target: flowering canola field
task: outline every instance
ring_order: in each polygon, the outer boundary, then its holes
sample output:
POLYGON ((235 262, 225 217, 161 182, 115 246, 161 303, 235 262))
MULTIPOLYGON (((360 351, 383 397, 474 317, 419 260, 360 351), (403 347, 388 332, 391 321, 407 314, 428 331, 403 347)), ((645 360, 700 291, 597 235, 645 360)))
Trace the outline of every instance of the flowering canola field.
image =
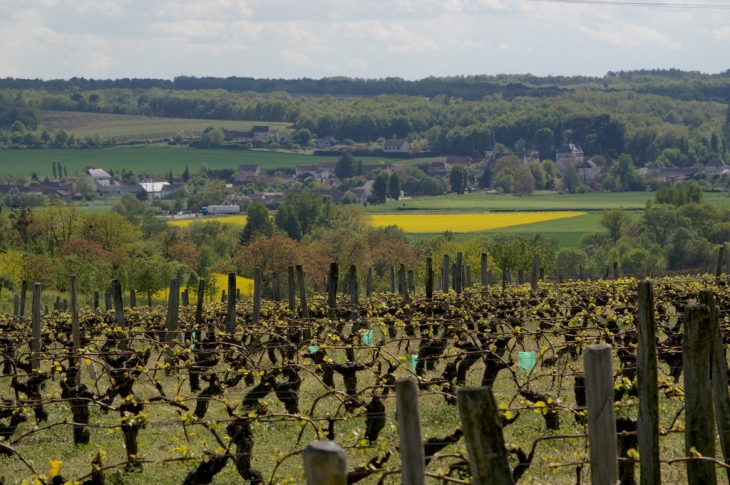
POLYGON ((371 224, 378 227, 395 225, 409 233, 440 233, 448 230, 457 233, 476 232, 501 228, 580 216, 586 214, 582 212, 569 212, 531 212, 448 214, 382 214, 372 215, 371 224))
POLYGON ((168 224, 180 227, 186 227, 195 222, 202 222, 219 221, 223 223, 245 225, 247 221, 247 215, 229 215, 227 216, 209 216, 170 220, 168 224))

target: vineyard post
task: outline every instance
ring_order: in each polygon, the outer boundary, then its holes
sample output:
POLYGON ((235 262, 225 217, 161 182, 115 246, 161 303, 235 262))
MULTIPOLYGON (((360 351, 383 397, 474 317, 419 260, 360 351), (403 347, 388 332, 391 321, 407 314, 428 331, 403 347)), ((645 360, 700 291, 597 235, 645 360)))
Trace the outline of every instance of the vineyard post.
POLYGON ((518 272, 518 283, 520 286, 524 284, 524 271, 523 269, 519 269, 518 272))
POLYGON ((457 295, 460 295, 462 291, 463 281, 463 254, 459 251, 456 256, 456 264, 454 282, 454 288, 457 295))
POLYGON ((182 305, 186 307, 189 306, 189 296, 187 288, 181 292, 181 299, 182 305))
POLYGON ((399 274, 400 274, 400 278, 403 283, 403 298, 404 302, 409 308, 404 311, 406 315, 410 316, 411 312, 410 305, 411 301, 408 288, 405 282, 405 274, 406 272, 404 264, 401 264, 399 274))
POLYGON ((369 298, 372 296, 372 281, 373 269, 374 268, 370 267, 368 269, 366 281, 366 297, 369 298))
POLYGON ((463 387, 457 390, 459 414, 468 452, 472 482, 476 485, 494 484, 499 485, 510 485, 514 483, 508 460, 501 423, 496 403, 490 389, 486 387, 470 388, 463 387))
POLYGON ((408 270, 408 289, 410 292, 415 294, 414 275, 413 270, 408 270))
POLYGON ((14 298, 14 316, 18 316, 19 315, 20 305, 20 299, 19 295, 15 295, 14 298))
POLYGON ((226 290, 222 290, 221 293, 221 303, 226 303, 228 301, 226 295, 226 290))
POLYGON ((448 255, 444 255, 443 259, 441 279, 442 293, 449 293, 449 277, 450 259, 448 255))
POLYGON ((484 290, 488 285, 488 276, 487 274, 488 268, 487 253, 481 253, 481 285, 484 290))
POLYGON ((610 345, 604 344, 595 344, 587 347, 584 355, 587 407, 587 413, 591 473, 593 485, 615 485, 618 481, 617 436, 614 406, 614 391, 612 361, 612 349, 610 345))
POLYGON ((397 269, 397 277, 398 291, 401 296, 405 298, 406 282, 406 273, 405 268, 403 264, 401 264, 400 268, 397 269))
POLYGON ((613 265, 613 277, 614 279, 618 279, 619 277, 619 269, 618 262, 614 262, 613 265))
MULTIPOLYGON (((167 313, 166 320, 166 325, 165 342, 168 347, 166 353, 166 363, 170 365, 176 364, 174 357, 174 352, 172 347, 177 333, 178 325, 179 289, 179 280, 173 277, 170 281, 167 313)), ((166 374, 170 374, 170 369, 166 369, 166 374)))
POLYGON ((723 243, 724 252, 725 256, 725 273, 730 276, 730 254, 728 251, 728 245, 727 243, 723 243))
POLYGON ((202 325, 202 319, 203 307, 205 296, 205 279, 201 278, 199 282, 196 305, 195 321, 196 325, 202 325))
POLYGON ((505 272, 506 278, 506 283, 510 285, 512 284, 511 268, 507 268, 505 272))
POLYGON ((342 448, 333 441, 317 441, 309 444, 303 452, 303 461, 308 485, 347 485, 347 477, 346 456, 342 448))
POLYGON ((351 319, 353 322, 353 327, 352 332, 356 334, 359 330, 359 315, 358 311, 359 303, 359 288, 357 274, 357 267, 353 264, 350 269, 350 287, 349 287, 351 306, 351 319))
POLYGON ((395 386, 397 402, 396 412, 397 414, 401 461, 401 484, 406 485, 425 485, 425 457, 421 429, 421 422, 418 401, 418 391, 416 379, 410 378, 402 378, 395 381, 395 386))
POLYGON ((32 318, 32 333, 31 348, 32 352, 31 369, 36 370, 40 368, 41 329, 41 307, 42 287, 41 283, 33 283, 32 318))
POLYGON ((27 281, 23 280, 21 286, 20 308, 20 316, 25 316, 26 299, 27 289, 27 281))
POLYGON ((338 268, 338 263, 332 262, 330 266, 328 278, 328 319, 332 321, 336 320, 336 303, 338 284, 339 273, 338 268))
POLYGON ((609 264, 606 264, 605 268, 605 272, 604 279, 607 280, 609 279, 610 269, 610 268, 609 264))
POLYGON ((296 308, 296 292, 295 273, 295 269, 293 265, 289 265, 287 269, 288 285, 289 311, 294 312, 296 308))
POLYGON ((151 308, 152 306, 152 292, 149 290, 147 290, 147 298, 148 308, 151 308))
POLYGON ((487 286, 489 286, 493 285, 493 272, 490 270, 488 270, 487 273, 487 286))
POLYGON ((99 296, 100 296, 98 291, 94 291, 93 298, 93 308, 94 312, 98 311, 99 307, 99 296))
MULTIPOLYGON (((76 275, 70 275, 70 293, 71 315, 72 334, 73 344, 73 354, 76 354, 81 347, 80 334, 78 316, 78 303, 77 280, 76 275)), ((78 387, 81 382, 81 359, 77 357, 73 359, 76 368, 74 387, 78 387)))
POLYGON ((533 259, 533 264, 531 278, 531 288, 533 291, 537 290, 539 272, 540 258, 540 254, 536 253, 533 259))
POLYGON ((718 258, 716 268, 716 277, 719 278, 721 277, 723 270, 723 261, 725 254, 725 245, 723 245, 719 247, 718 258))
POLYGON ((253 303, 253 307, 252 324, 257 326, 260 322, 261 304, 262 282, 262 273, 260 267, 256 267, 254 270, 254 282, 253 303))
POLYGON ((539 279, 542 281, 546 280, 545 279, 545 272, 544 268, 540 268, 539 274, 540 273, 539 279))
POLYGON ((433 262, 431 257, 426 257, 426 282, 425 287, 426 299, 432 299, 433 295, 434 275, 432 267, 433 262))
POLYGON ((121 329, 125 329, 126 327, 123 305, 122 292, 121 284, 119 280, 112 280, 112 287, 114 307, 115 313, 116 325, 120 327, 121 329))
MULTIPOLYGON (((730 465, 730 395, 728 391, 728 383, 726 353, 719 322, 719 315, 713 291, 707 290, 701 290, 699 294, 699 303, 708 306, 710 313, 711 333, 714 337, 714 347, 712 355, 712 373, 713 401, 715 413, 716 424, 724 460, 730 465)), ((730 479, 730 469, 725 469, 729 479, 730 479)))
MULTIPOLYGON (((705 305, 692 305, 685 308, 684 318, 683 359, 685 403, 685 441, 686 455, 691 457, 695 451, 706 457, 715 457, 714 417, 713 402, 709 397, 712 393, 711 375, 712 369, 712 358, 715 336, 711 331, 711 317, 709 308, 705 305)), ((716 483, 715 464, 709 461, 691 460, 686 462, 688 485, 712 484, 716 483)))
POLYGON ((232 272, 228 274, 228 293, 229 297, 227 303, 226 333, 234 333, 236 326, 236 301, 235 297, 236 291, 236 274, 232 272))
POLYGON ((580 265, 579 266, 579 280, 582 281, 584 280, 584 269, 582 264, 580 265))
POLYGON ((107 312, 111 311, 112 307, 112 300, 111 293, 109 290, 105 290, 104 296, 105 300, 105 311, 107 312))
POLYGON ((311 332, 308 326, 309 324, 309 311, 306 292, 305 276, 302 265, 296 265, 296 269, 302 310, 302 319, 304 323, 303 338, 307 341, 311 339, 311 332))
POLYGON ((390 284, 390 292, 395 294, 396 290, 396 270, 395 265, 391 265, 391 270, 390 277, 391 275, 390 284))
POLYGON ((637 437, 639 449, 641 450, 640 469, 640 485, 657 485, 661 483, 661 478, 659 456, 659 420, 658 397, 658 378, 653 287, 651 281, 640 281, 638 288, 638 308, 637 323, 638 331, 637 366, 637 377, 639 404, 637 437))
POLYGON ((277 302, 280 301, 280 294, 279 277, 277 272, 272 273, 272 299, 277 302))
POLYGON ((136 306, 136 293, 134 289, 135 288, 130 288, 129 293, 130 291, 130 297, 129 301, 130 301, 129 307, 131 308, 135 308, 136 306))

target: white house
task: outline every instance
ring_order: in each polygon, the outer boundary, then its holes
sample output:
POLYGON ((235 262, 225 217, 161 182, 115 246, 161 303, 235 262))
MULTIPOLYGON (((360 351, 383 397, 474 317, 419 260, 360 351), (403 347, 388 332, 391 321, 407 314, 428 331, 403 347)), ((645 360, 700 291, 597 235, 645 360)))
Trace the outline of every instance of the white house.
POLYGON ((227 141, 240 142, 252 142, 254 138, 254 132, 232 131, 228 131, 227 129, 224 133, 225 138, 227 141))
POLYGON ((563 174, 570 166, 584 161, 584 154, 580 146, 570 143, 564 143, 559 146, 556 151, 556 163, 558 170, 563 174))
POLYGON ((721 173, 730 167, 724 163, 724 161, 718 158, 714 158, 707 163, 705 167, 705 173, 721 173))
POLYGON ((85 172, 96 182, 100 181, 105 180, 112 181, 112 176, 103 169, 89 169, 85 172))
POLYGON ((283 131, 278 134, 278 138, 280 143, 289 143, 293 141, 293 139, 292 134, 288 131, 283 131))
POLYGON ((140 186, 144 189, 150 199, 162 199, 163 188, 170 184, 167 182, 152 182, 140 182, 140 186))
POLYGON ((335 146, 339 144, 338 140, 331 136, 327 136, 323 138, 316 138, 312 140, 316 148, 322 148, 331 147, 335 146))
POLYGON ((386 140, 383 148, 383 151, 387 153, 409 153, 410 149, 410 143, 405 139, 390 139, 386 140))
POLYGON ((592 181, 598 179, 599 175, 600 177, 601 168, 596 165, 592 160, 587 160, 582 163, 576 166, 579 178, 582 184, 587 184, 592 181))
POLYGON ((269 126, 258 125, 253 127, 253 133, 256 138, 261 142, 265 143, 269 143, 271 139, 269 128, 269 126))

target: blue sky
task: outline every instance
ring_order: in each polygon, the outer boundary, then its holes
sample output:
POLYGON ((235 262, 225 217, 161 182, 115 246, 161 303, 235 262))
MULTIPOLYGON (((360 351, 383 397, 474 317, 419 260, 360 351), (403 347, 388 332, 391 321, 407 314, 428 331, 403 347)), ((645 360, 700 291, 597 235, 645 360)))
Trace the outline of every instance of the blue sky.
POLYGON ((178 75, 277 77, 283 78, 342 76, 376 78, 394 76, 412 79, 434 76, 479 74, 530 73, 538 75, 603 75, 608 71, 670 67, 716 73, 730 68, 730 10, 672 9, 539 3, 522 0, 127 0, 0 0, 0 77, 42 78, 47 79, 79 76, 99 78, 145 77, 169 79, 178 75))

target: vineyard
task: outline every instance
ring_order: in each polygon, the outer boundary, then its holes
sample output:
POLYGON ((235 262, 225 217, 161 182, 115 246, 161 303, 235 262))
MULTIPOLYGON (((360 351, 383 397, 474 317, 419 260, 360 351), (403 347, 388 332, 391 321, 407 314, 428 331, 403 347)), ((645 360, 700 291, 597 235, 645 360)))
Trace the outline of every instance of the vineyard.
MULTIPOLYGON (((74 277, 67 302, 59 301, 54 310, 40 308, 41 285, 34 284, 32 295, 19 294, 16 315, 0 316, 0 351, 3 357, 0 389, 0 483, 164 484, 305 483, 305 469, 318 477, 307 444, 328 439, 340 445, 346 456, 346 476, 330 483, 425 483, 470 483, 586 483, 613 466, 622 484, 638 483, 639 472, 660 474, 665 483, 714 483, 715 472, 725 474, 723 456, 716 448, 711 395, 728 395, 724 346, 730 342, 727 312, 730 294, 724 280, 710 276, 656 278, 649 285, 629 278, 558 283, 537 280, 536 271, 530 284, 494 285, 484 270, 479 285, 445 269, 439 282, 428 260, 426 288, 415 288, 404 267, 392 272, 394 292, 371 294, 371 271, 358 275, 357 268, 331 267, 324 292, 311 292, 300 265, 264 289, 257 271, 252 299, 237 300, 234 274, 224 295, 204 295, 204 281, 197 295, 180 292, 177 280, 172 280, 167 307, 133 306, 115 281, 105 310, 78 307, 74 277), (494 459, 473 460, 480 445, 474 434, 481 422, 495 426, 482 440, 498 444, 494 459), (596 379, 589 357, 605 347, 611 345, 607 380, 596 379), (606 434, 608 467, 592 454, 602 443, 593 434, 599 418, 615 432, 606 434), (469 421, 468 409, 478 393, 465 387, 490 388, 494 398, 479 402, 482 418, 469 421), (597 382, 609 385, 607 412, 593 413, 597 382), (488 482, 474 477, 488 467, 509 472, 488 482)), ((724 432, 730 406, 716 405, 722 448, 726 451, 724 432)))

